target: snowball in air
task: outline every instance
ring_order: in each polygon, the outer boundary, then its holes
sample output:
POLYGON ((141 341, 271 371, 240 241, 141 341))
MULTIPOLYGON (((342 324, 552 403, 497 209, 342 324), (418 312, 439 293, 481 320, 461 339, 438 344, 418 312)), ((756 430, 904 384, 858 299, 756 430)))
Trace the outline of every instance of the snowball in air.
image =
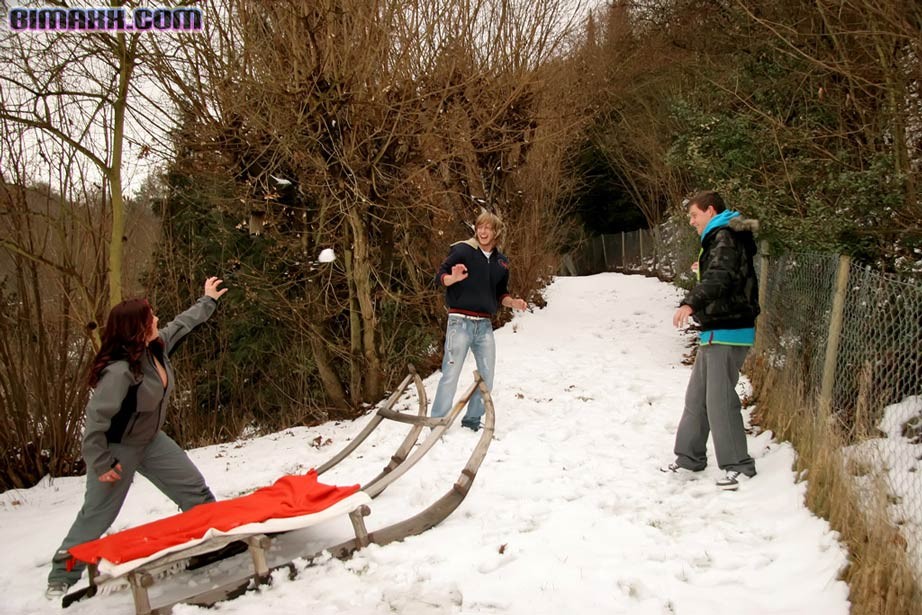
POLYGON ((333 262, 336 257, 334 251, 330 248, 326 248, 321 251, 318 257, 318 261, 322 263, 326 263, 333 262))

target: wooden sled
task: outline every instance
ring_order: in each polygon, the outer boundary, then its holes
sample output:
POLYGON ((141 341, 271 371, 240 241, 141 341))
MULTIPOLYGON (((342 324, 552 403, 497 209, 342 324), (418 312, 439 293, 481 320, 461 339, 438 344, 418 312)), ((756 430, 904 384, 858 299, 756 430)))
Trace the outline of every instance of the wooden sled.
POLYGON ((474 371, 474 382, 444 418, 427 417, 428 404, 422 380, 411 365, 408 375, 358 435, 331 459, 316 469, 317 474, 322 475, 351 455, 386 419, 410 425, 409 431, 380 473, 354 493, 319 513, 253 523, 222 533, 208 532, 192 544, 182 545, 116 565, 104 561, 88 565, 89 585, 64 596, 62 604, 65 608, 77 601, 126 584, 131 588, 136 615, 169 613, 175 604, 184 603, 206 606, 241 595, 248 589, 268 583, 274 571, 286 569, 292 579, 296 573, 295 560, 304 559, 310 562, 327 552, 339 559, 349 558, 354 552, 370 544, 384 545, 427 531, 449 516, 466 497, 492 440, 495 422, 495 411, 492 399, 480 375, 474 371), (364 520, 371 512, 370 503, 424 457, 456 419, 478 388, 482 396, 485 410, 482 433, 453 487, 429 506, 411 517, 379 529, 368 530, 364 520), (248 566, 236 565, 197 585, 185 583, 177 590, 156 594, 158 580, 185 570, 190 558, 212 557, 212 566, 217 568, 226 561, 220 556, 230 543, 246 543, 250 561, 248 566), (350 520, 354 537, 334 545, 305 553, 292 551, 284 543, 286 535, 337 516, 345 516, 350 520), (419 400, 418 415, 395 411, 393 407, 411 382, 415 383, 419 400), (419 443, 419 438, 425 427, 430 427, 429 435, 419 443), (269 560, 270 549, 277 560, 281 556, 281 563, 269 560))

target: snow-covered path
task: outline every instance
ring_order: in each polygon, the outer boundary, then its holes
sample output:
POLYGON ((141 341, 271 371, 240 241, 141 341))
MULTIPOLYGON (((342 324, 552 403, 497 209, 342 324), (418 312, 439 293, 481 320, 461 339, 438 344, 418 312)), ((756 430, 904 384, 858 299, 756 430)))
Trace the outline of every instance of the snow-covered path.
MULTIPOLYGON (((399 544, 365 549, 348 562, 332 560, 305 570, 293 582, 280 577, 271 589, 219 606, 221 613, 403 613, 531 613, 847 614, 847 585, 836 579, 847 558, 828 525, 803 507, 803 485, 794 484, 792 448, 763 434, 748 440, 760 474, 733 493, 716 489, 717 463, 693 480, 662 474, 657 467, 669 461, 690 368, 680 364, 687 339, 669 325, 678 294, 671 286, 647 278, 604 274, 585 278, 560 278, 547 290, 548 308, 520 315, 497 333, 496 436, 467 500, 443 525, 399 544)), ((0 494, 0 539, 10 556, 0 568, 1 613, 53 613, 60 609, 41 598, 48 561, 80 506, 83 478, 47 481, 30 490, 0 494)), ((294 429, 254 440, 196 450, 191 453, 219 497, 233 496, 323 462, 363 426, 357 423, 294 429), (319 436, 333 442, 318 449, 310 444, 319 436)), ((477 437, 456 425, 421 464, 374 502, 369 527, 401 518, 428 504, 452 484, 477 437)), ((366 481, 382 467, 402 432, 395 428, 325 481, 346 484, 366 481)), ((143 479, 138 480, 116 525, 116 530, 172 513, 171 504, 143 479)), ((75 615, 132 612, 128 596, 120 595, 86 601, 67 610, 75 615)), ((432 396, 439 373, 425 381, 432 396)), ((179 606, 175 613, 199 613, 195 607, 179 606)))

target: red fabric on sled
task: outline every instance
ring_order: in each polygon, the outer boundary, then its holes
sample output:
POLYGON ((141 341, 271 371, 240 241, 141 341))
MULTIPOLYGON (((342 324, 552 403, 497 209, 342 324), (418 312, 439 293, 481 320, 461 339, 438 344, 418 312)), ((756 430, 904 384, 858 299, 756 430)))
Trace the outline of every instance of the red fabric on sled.
POLYGON ((318 482, 316 470, 311 470, 303 476, 284 476, 271 485, 242 497, 199 505, 183 513, 132 528, 69 548, 72 557, 67 567, 71 570, 76 560, 96 564, 102 558, 117 564, 149 556, 169 547, 200 538, 210 529, 225 531, 250 523, 317 513, 358 491, 360 485, 346 486, 330 486, 318 482))

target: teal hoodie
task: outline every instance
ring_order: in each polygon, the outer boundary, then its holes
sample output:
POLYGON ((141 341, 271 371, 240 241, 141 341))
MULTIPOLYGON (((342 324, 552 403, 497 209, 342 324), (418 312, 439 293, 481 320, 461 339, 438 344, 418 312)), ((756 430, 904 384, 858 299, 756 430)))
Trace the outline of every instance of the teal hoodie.
MULTIPOLYGON (((717 329, 700 332, 699 337, 699 343, 703 345, 716 344, 738 346, 753 346, 755 339, 755 328, 745 328, 743 329, 717 329)), ((729 225, 730 220, 742 215, 737 211, 727 210, 712 217, 699 237, 701 241, 713 230, 729 225)), ((696 274, 700 280, 700 269, 696 274)), ((702 252, 699 250, 699 260, 702 252)))

